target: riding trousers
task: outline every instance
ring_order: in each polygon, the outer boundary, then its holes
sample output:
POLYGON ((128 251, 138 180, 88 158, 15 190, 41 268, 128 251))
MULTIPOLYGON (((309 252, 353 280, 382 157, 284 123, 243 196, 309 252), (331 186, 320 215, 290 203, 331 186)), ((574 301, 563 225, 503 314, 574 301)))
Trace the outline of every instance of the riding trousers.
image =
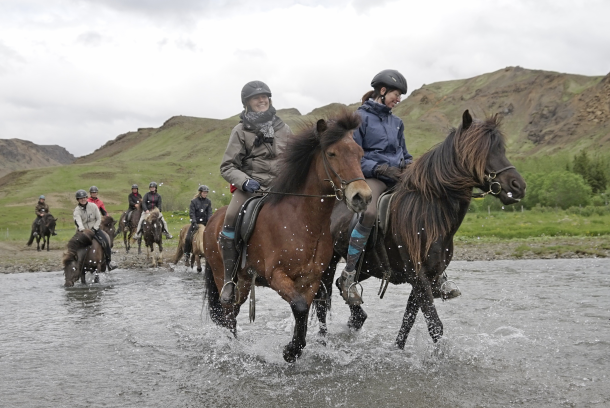
POLYGON ((250 193, 237 189, 233 194, 232 198, 226 212, 223 227, 234 228, 239 210, 246 200, 254 195, 254 193, 250 193))

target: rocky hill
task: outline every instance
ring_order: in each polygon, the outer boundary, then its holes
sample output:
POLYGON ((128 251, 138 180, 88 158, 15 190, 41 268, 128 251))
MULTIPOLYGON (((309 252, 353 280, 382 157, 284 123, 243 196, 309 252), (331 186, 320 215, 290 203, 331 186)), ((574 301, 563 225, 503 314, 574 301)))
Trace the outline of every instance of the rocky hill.
POLYGON ((73 163, 76 158, 64 148, 56 145, 38 145, 32 142, 19 139, 0 139, 0 178, 9 173, 16 170, 24 170, 36 168, 63 165, 73 163))

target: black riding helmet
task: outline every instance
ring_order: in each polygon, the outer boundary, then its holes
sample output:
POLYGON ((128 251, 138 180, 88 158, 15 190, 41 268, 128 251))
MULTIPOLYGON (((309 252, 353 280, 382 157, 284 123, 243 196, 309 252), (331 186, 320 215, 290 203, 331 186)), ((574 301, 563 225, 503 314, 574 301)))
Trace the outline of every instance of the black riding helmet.
POLYGON ((242 89, 241 94, 241 100, 243 105, 246 106, 246 101, 253 96, 261 94, 265 94, 269 97, 273 96, 270 89, 263 81, 251 81, 246 84, 242 89))
POLYGON ((152 187, 157 188, 157 184, 156 182, 152 182, 149 184, 149 188, 152 187))
POLYGON ((402 94, 406 94, 408 89, 406 80, 402 74, 396 70, 387 69, 380 72, 373 78, 371 82, 371 86, 376 89, 382 86, 398 89, 402 94))
POLYGON ((98 192, 98 188, 95 186, 91 186, 89 190, 90 193, 96 193, 98 192))
POLYGON ((205 185, 201 185, 200 187, 199 185, 198 191, 201 192, 209 192, 209 187, 205 185))
POLYGON ((87 192, 85 190, 81 189, 76 192, 75 196, 77 200, 81 198, 87 198, 87 192))

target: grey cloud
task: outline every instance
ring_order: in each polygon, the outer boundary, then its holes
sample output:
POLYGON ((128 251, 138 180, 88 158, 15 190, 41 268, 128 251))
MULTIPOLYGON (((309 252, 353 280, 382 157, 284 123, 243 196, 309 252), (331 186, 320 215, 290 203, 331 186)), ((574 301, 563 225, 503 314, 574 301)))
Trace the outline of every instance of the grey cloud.
POLYGON ((77 38, 76 42, 83 45, 88 46, 96 47, 102 44, 103 39, 102 35, 94 31, 89 31, 80 34, 77 38))
POLYGON ((244 59, 266 59, 267 55, 263 50, 259 49, 237 49, 234 53, 234 54, 237 58, 244 59))
POLYGON ((196 51, 197 47, 195 43, 190 39, 182 39, 182 38, 175 41, 176 46, 180 49, 185 49, 191 51, 196 51))
POLYGON ((21 56, 18 52, 11 48, 7 46, 0 40, 0 75, 6 74, 14 69, 18 65, 22 64, 26 62, 25 58, 21 56))

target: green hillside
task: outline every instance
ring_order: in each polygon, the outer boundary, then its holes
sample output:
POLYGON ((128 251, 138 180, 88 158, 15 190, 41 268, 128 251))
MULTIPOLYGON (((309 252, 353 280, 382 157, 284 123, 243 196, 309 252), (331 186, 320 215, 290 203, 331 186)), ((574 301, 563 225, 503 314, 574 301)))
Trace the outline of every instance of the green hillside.
MULTIPOLYGON (((477 117, 498 112, 503 118, 503 128, 507 137, 508 154, 521 171, 545 171, 565 168, 575 152, 583 148, 604 156, 610 149, 610 77, 587 77, 510 67, 495 72, 467 79, 434 83, 416 90, 393 110, 404 120, 407 143, 410 152, 417 157, 444 138, 452 126, 458 125, 463 111, 467 108, 477 117)), ((200 183, 211 187, 210 198, 216 208, 228 203, 230 197, 228 185, 219 175, 219 165, 231 130, 238 122, 237 115, 223 120, 178 116, 167 120, 159 129, 147 128, 120 135, 91 154, 77 159, 74 164, 11 173, 0 179, 0 239, 21 240, 26 239, 38 195, 45 194, 52 213, 60 218, 59 229, 73 232, 71 212, 75 206, 74 191, 96 185, 100 191, 100 196, 111 213, 118 214, 126 208, 127 196, 133 183, 139 184, 141 193, 146 192, 149 181, 159 182, 159 193, 163 196, 164 212, 185 210, 200 183)), ((296 131, 304 124, 332 114, 344 105, 332 104, 302 116, 296 109, 279 110, 278 114, 296 131)), ((180 213, 175 213, 175 217, 166 217, 176 228, 185 221, 180 219, 180 213)), ((351 104, 348 109, 355 109, 359 104, 351 104)))

